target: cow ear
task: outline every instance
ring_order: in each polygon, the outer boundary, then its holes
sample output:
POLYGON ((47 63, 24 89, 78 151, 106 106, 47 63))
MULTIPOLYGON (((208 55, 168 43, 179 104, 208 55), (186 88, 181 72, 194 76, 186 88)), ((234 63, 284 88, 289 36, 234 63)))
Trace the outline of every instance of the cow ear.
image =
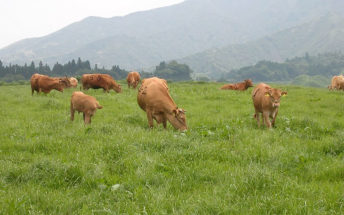
POLYGON ((179 112, 185 113, 187 112, 183 109, 181 108, 177 109, 179 110, 179 112))
POLYGON ((282 96, 286 96, 287 95, 287 91, 283 91, 281 94, 282 96))
POLYGON ((173 110, 174 115, 177 116, 179 112, 179 109, 177 108, 173 110))
POLYGON ((267 93, 266 91, 264 95, 267 97, 272 96, 272 92, 271 88, 265 88, 267 89, 267 93))

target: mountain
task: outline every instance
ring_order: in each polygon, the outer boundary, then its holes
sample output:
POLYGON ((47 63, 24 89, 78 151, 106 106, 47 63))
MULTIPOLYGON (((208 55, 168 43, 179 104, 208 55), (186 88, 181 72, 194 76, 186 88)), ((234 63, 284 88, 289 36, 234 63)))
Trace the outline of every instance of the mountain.
POLYGON ((99 66, 107 66, 118 65, 125 69, 146 68, 157 65, 160 61, 180 58, 210 49, 217 48, 240 43, 248 42, 294 26, 307 22, 331 12, 344 13, 341 9, 344 8, 344 0, 240 0, 187 0, 179 4, 162 8, 130 14, 126 16, 109 18, 89 17, 79 22, 74 23, 58 31, 43 37, 22 40, 0 50, 0 60, 9 63, 21 63, 41 60, 51 65, 57 62, 64 63, 73 58, 87 59, 99 66))
POLYGON ((179 62, 188 64, 193 70, 201 76, 207 76, 216 79, 220 78, 223 74, 232 70, 245 66, 252 65, 262 60, 267 60, 277 62, 282 62, 288 58, 305 55, 307 53, 314 55, 326 52, 344 52, 344 16, 336 14, 330 13, 307 23, 291 28, 279 32, 262 38, 257 40, 246 43, 234 45, 230 45, 223 48, 211 49, 178 60, 179 62))

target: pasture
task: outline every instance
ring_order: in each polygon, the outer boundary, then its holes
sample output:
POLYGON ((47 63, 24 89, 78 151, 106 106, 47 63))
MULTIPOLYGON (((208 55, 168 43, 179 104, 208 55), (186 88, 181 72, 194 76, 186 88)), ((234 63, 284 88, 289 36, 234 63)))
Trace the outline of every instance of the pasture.
POLYGON ((253 116, 254 110, 250 94, 253 88, 249 88, 246 92, 227 91, 219 90, 221 83, 169 83, 170 93, 177 105, 186 110, 188 131, 184 133, 176 131, 169 123, 166 131, 161 126, 149 130, 146 115, 138 106, 136 100, 137 90, 130 89, 122 82, 123 92, 118 94, 112 91, 108 95, 101 90, 87 90, 87 94, 94 96, 104 108, 97 111, 90 125, 85 126, 82 120, 82 114, 76 114, 74 122, 70 122, 70 98, 74 89, 66 89, 64 93, 53 91, 47 95, 31 95, 30 85, 0 86, 0 133, 0 214, 344 214, 344 92, 330 92, 326 89, 309 88, 292 86, 278 86, 289 94, 281 99, 281 105, 274 129, 258 128, 253 116))

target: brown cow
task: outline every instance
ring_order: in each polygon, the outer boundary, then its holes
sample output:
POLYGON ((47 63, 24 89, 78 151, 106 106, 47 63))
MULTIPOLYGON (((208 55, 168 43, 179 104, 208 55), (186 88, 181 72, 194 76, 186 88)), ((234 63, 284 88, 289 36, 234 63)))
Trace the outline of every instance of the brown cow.
POLYGON ((112 89, 118 93, 122 92, 121 91, 121 86, 118 84, 116 82, 110 75, 106 74, 83 74, 81 80, 83 87, 84 90, 88 90, 90 88, 96 89, 103 88, 104 92, 106 91, 107 92, 112 89))
POLYGON ((266 126, 271 129, 271 126, 274 126, 280 104, 280 100, 281 96, 285 95, 288 93, 286 91, 282 91, 279 89, 272 88, 268 85, 264 83, 260 83, 260 84, 256 86, 252 93, 252 98, 255 110, 255 115, 254 115, 257 121, 258 127, 260 127, 260 121, 259 114, 262 113, 263 122, 265 122, 266 126), (271 123, 269 117, 273 119, 271 123))
POLYGON ((33 74, 30 80, 31 84, 32 94, 32 96, 35 90, 38 93, 43 91, 46 94, 50 92, 50 91, 54 89, 59 91, 63 93, 63 89, 70 86, 70 83, 68 78, 67 77, 61 78, 55 78, 44 75, 41 75, 37 73, 33 74))
POLYGON ((34 92, 35 90, 38 94, 40 92, 38 84, 38 80, 42 75, 43 77, 43 75, 36 73, 32 75, 30 79, 32 94, 33 96, 34 92))
POLYGON ((335 90, 333 89, 340 90, 344 90, 344 76, 342 75, 338 75, 340 76, 333 76, 332 81, 331 79, 331 84, 332 85, 328 86, 329 90, 335 90))
POLYGON ((248 80, 244 80, 243 82, 231 84, 227 84, 221 87, 220 89, 225 90, 237 90, 244 91, 248 89, 246 88, 253 87, 253 84, 251 79, 246 79, 248 80))
POLYGON ((144 79, 138 92, 137 100, 140 108, 146 112, 148 121, 150 128, 153 128, 153 119, 155 119, 159 125, 162 122, 165 129, 167 120, 171 123, 174 128, 182 131, 187 130, 185 110, 177 107, 170 95, 168 89, 166 80, 154 77, 152 78, 144 79))
POLYGON ((78 91, 74 92, 73 93, 71 99, 71 104, 70 108, 71 114, 71 121, 75 120, 74 119, 74 115, 75 111, 82 112, 83 112, 83 117, 85 125, 86 124, 91 123, 91 117, 96 113, 97 109, 102 109, 103 107, 99 105, 99 103, 94 97, 87 95, 82 92, 78 91))
POLYGON ((130 88, 131 85, 135 90, 140 80, 140 74, 138 72, 134 71, 129 73, 128 74, 127 78, 128 88, 130 88))
POLYGON ((76 78, 72 77, 70 78, 69 79, 70 83, 72 88, 76 88, 78 84, 78 80, 76 78))

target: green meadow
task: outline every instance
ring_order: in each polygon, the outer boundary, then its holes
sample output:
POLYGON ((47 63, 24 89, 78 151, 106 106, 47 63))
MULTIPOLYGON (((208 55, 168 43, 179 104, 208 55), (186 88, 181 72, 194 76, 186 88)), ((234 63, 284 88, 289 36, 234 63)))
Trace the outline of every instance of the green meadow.
POLYGON ((218 90, 222 84, 189 82, 169 83, 170 93, 177 105, 186 110, 188 131, 184 133, 177 131, 169 124, 166 130, 161 125, 149 130, 145 112, 140 109, 136 100, 137 90, 130 89, 122 82, 123 93, 112 92, 108 94, 100 90, 87 90, 87 94, 94 96, 104 108, 97 111, 90 125, 85 126, 82 120, 82 114, 76 114, 74 122, 70 121, 70 96, 75 89, 67 89, 62 93, 54 91, 47 95, 31 95, 30 85, 0 86, 0 214, 313 214, 344 214, 344 92, 330 92, 326 89, 271 85, 288 91, 288 96, 282 98, 275 128, 269 130, 264 127, 258 129, 254 116, 250 87, 246 92, 226 91, 218 90))

